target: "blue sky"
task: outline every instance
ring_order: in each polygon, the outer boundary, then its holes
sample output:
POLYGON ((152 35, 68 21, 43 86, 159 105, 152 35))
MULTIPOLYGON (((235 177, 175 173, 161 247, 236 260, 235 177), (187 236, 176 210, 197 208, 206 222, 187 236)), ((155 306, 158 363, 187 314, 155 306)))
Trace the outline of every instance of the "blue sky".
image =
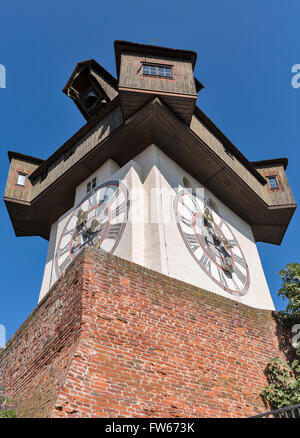
MULTIPOLYGON (((199 53, 194 75, 206 86, 199 94, 198 105, 246 156, 250 161, 281 157, 289 157, 287 173, 296 202, 299 195, 300 88, 296 89, 291 86, 292 66, 300 63, 299 30, 300 6, 299 0, 225 0, 197 0, 164 2, 156 0, 146 1, 67 0, 38 2, 34 0, 18 1, 2 2, 0 16, 0 64, 5 65, 7 74, 6 89, 0 88, 0 164, 1 168, 0 191, 4 193, 9 164, 6 151, 11 150, 45 159, 60 146, 84 124, 84 120, 75 106, 61 91, 77 62, 93 58, 115 76, 113 41, 119 39, 153 45, 153 37, 157 38, 157 45, 192 50, 199 53)), ((3 200, 0 205, 1 249, 0 323, 6 326, 8 339, 37 305, 48 243, 39 237, 15 238, 3 200)), ((299 212, 296 211, 281 246, 258 244, 260 254, 269 286, 277 309, 282 308, 282 299, 277 298, 277 291, 280 286, 278 271, 289 262, 299 261, 299 212)))

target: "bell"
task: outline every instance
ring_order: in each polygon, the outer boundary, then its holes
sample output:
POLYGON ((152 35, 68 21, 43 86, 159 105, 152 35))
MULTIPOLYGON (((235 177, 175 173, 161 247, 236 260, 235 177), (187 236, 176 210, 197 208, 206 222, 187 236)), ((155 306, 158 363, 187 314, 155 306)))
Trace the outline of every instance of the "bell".
POLYGON ((99 96, 97 94, 94 90, 92 90, 87 93, 83 100, 84 104, 87 109, 91 109, 97 104, 99 100, 99 96))

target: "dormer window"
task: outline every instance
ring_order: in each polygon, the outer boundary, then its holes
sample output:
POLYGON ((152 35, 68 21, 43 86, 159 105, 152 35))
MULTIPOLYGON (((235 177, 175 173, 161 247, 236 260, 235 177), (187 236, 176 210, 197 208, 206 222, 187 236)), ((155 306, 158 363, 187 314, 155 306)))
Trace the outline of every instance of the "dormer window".
POLYGON ((269 187, 271 189, 279 189, 279 186, 276 176, 271 176, 273 177, 268 177, 269 187))
POLYGON ((145 75, 163 77, 167 78, 171 78, 173 77, 172 70, 172 66, 166 66, 157 64, 145 63, 142 66, 142 74, 145 75))
POLYGON ((25 187, 23 186, 25 186, 26 178, 26 174, 22 173, 18 173, 17 180, 17 185, 25 187))

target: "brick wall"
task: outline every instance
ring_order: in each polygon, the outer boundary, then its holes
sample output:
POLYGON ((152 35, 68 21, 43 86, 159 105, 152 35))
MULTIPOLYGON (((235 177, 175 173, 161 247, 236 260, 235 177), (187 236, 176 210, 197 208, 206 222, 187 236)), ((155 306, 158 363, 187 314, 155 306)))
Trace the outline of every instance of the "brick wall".
POLYGON ((18 414, 26 416, 77 417, 191 417, 250 416, 266 410, 258 394, 266 383, 263 371, 269 357, 284 356, 279 347, 276 324, 270 311, 254 309, 163 275, 106 253, 88 247, 75 259, 66 272, 19 330, 0 355, 0 382, 3 377, 18 405, 18 414))
POLYGON ((71 271, 57 282, 52 290, 36 308, 6 345, 0 352, 0 380, 9 390, 10 395, 17 403, 18 416, 31 417, 44 417, 49 416, 64 380, 73 356, 76 350, 81 328, 81 303, 82 267, 79 260, 75 260, 71 271))

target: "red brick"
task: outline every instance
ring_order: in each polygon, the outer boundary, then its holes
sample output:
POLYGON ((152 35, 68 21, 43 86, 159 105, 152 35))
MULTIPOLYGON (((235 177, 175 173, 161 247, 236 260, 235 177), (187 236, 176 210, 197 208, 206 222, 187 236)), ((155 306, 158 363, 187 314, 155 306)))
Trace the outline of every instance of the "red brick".
POLYGON ((143 417, 230 417, 249 416, 266 410, 259 396, 265 384, 264 367, 269 357, 284 356, 279 347, 279 332, 271 311, 255 309, 168 277, 108 254, 88 248, 79 254, 67 270, 0 353, 0 380, 8 387, 10 396, 16 400, 18 416, 27 417, 143 417))

